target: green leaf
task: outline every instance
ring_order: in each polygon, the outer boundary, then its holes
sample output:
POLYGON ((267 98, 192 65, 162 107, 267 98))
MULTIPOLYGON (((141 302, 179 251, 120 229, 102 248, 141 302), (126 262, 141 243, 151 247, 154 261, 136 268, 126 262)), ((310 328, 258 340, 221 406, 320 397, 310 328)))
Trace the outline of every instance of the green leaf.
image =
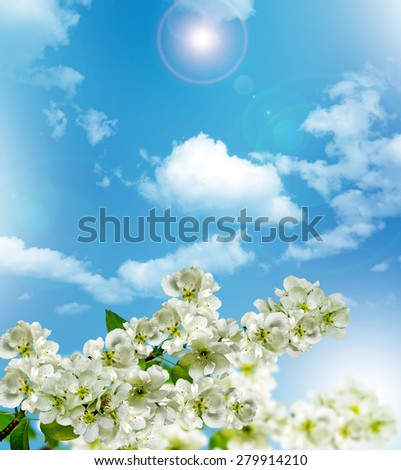
POLYGON ((11 450, 30 450, 29 443, 28 431, 29 429, 29 421, 25 417, 14 429, 10 435, 10 444, 11 450))
POLYGON ((165 363, 166 362, 162 362, 161 361, 160 366, 170 374, 172 369, 172 365, 171 367, 170 365, 165 363))
POLYGON ((14 418, 14 416, 10 414, 2 414, 1 410, 0 413, 0 431, 7 427, 11 422, 14 418))
POLYGON ((193 364, 194 361, 195 363, 196 358, 195 354, 191 353, 187 353, 186 355, 181 358, 178 362, 178 366, 179 365, 183 367, 188 367, 193 364))
POLYGON ((160 367, 160 361, 156 360, 152 360, 150 361, 146 361, 144 366, 144 370, 147 370, 154 365, 159 365, 160 367))
POLYGON ((116 329, 124 329, 123 324, 127 322, 127 320, 126 320, 110 310, 105 310, 106 316, 106 324, 107 330, 108 332, 112 331, 116 329))
POLYGON ((37 433, 35 428, 32 426, 32 422, 29 422, 28 429, 28 435, 29 439, 36 439, 38 437, 38 433, 37 433))
POLYGON ((48 448, 52 450, 55 450, 60 448, 60 442, 56 440, 47 438, 47 440, 46 440, 48 448))
POLYGON ((46 438, 52 441, 67 441, 75 439, 78 437, 74 432, 72 426, 62 426, 55 421, 49 424, 45 424, 41 423, 40 427, 46 438))
POLYGON ((182 379, 186 380, 191 383, 192 383, 192 379, 189 374, 189 366, 187 366, 183 367, 177 364, 176 363, 171 370, 171 378, 174 384, 180 379, 182 379))
POLYGON ((235 431, 231 430, 222 430, 212 435, 209 441, 209 449, 211 450, 215 449, 228 450, 228 443, 235 433, 235 431))
POLYGON ((182 358, 173 367, 171 370, 171 378, 174 384, 179 380, 177 379, 182 379, 186 380, 191 383, 194 382, 189 374, 190 367, 196 359, 196 356, 192 353, 188 353, 182 358))
POLYGON ((167 364, 163 363, 165 362, 155 359, 154 360, 141 362, 141 360, 139 361, 139 365, 142 369, 146 371, 147 370, 151 367, 155 365, 157 365, 161 367, 169 373, 169 378, 167 382, 172 384, 171 377, 171 367, 167 364))
POLYGON ((153 350, 152 354, 154 357, 158 357, 163 356, 163 355, 165 351, 160 347, 158 347, 153 350))

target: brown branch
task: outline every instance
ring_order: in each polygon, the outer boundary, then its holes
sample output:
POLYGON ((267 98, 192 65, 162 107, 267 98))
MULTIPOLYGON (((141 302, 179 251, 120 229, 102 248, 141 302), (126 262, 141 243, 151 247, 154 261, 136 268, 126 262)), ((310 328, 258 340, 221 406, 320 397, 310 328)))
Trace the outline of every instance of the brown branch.
POLYGON ((10 435, 12 431, 16 428, 20 421, 20 419, 16 418, 14 420, 1 431, 0 432, 0 442, 2 442, 6 437, 10 435))

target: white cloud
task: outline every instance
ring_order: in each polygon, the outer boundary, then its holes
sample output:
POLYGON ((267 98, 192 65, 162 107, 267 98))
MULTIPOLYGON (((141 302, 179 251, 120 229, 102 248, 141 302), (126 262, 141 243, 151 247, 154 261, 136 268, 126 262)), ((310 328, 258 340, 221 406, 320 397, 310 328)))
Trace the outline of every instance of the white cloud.
POLYGON ((125 187, 131 187, 135 185, 136 184, 135 181, 129 179, 125 177, 124 176, 122 171, 121 168, 114 168, 112 171, 113 176, 119 180, 125 187))
POLYGON ((276 168, 270 163, 256 164, 249 160, 229 155, 227 148, 222 141, 215 141, 204 134, 199 135, 174 146, 172 153, 155 168, 154 179, 144 177, 139 184, 139 191, 148 200, 153 203, 162 203, 189 212, 198 212, 202 213, 236 215, 243 208, 247 208, 249 214, 260 216, 269 216, 274 222, 285 216, 297 215, 298 210, 285 193, 276 168))
POLYGON ((93 170, 94 174, 102 178, 100 180, 96 182, 96 185, 102 188, 106 188, 110 187, 111 183, 111 179, 104 169, 101 167, 100 163, 96 162, 93 170))
POLYGON ((389 268, 389 262, 387 261, 383 262, 382 262, 375 265, 371 268, 371 271, 377 273, 381 273, 386 272, 389 268))
POLYGON ((46 47, 57 47, 69 43, 68 35, 71 28, 77 25, 80 16, 74 11, 63 8, 59 0, 43 0, 39 2, 33 2, 29 0, 0 1, 0 36, 2 45, 7 43, 7 47, 2 47, 0 51, 0 67, 8 69, 20 69, 44 57, 46 47))
POLYGON ((43 112, 46 117, 47 123, 52 130, 52 139, 58 140, 65 135, 68 120, 65 114, 62 110, 58 108, 57 104, 54 102, 49 102, 49 109, 44 109, 43 112))
POLYGON ((106 188, 110 187, 111 183, 111 181, 109 177, 107 176, 103 176, 103 178, 99 181, 96 182, 96 185, 102 188, 106 188))
POLYGON ((84 313, 92 309, 93 308, 89 305, 76 303, 77 302, 74 302, 65 304, 57 306, 56 306, 54 310, 56 314, 61 315, 75 315, 79 314, 84 313))
POLYGON ((157 295, 161 293, 160 283, 163 275, 184 267, 198 265, 217 274, 232 273, 236 269, 249 263, 254 259, 254 253, 243 250, 238 240, 230 243, 219 243, 215 241, 184 246, 178 249, 175 253, 169 254, 164 257, 143 262, 129 260, 123 263, 118 270, 117 276, 106 278, 100 274, 91 272, 89 264, 76 258, 48 248, 26 247, 23 241, 15 237, 0 237, 0 274, 7 275, 25 276, 75 285, 92 296, 97 301, 108 304, 118 304, 129 303, 136 297, 157 295))
POLYGON ((225 21, 238 18, 242 20, 246 20, 249 17, 255 14, 254 5, 254 0, 180 0, 180 6, 207 18, 209 21, 225 21))
POLYGON ((89 143, 92 145, 96 145, 106 138, 115 135, 117 131, 117 126, 118 120, 110 120, 107 115, 103 112, 90 108, 88 111, 80 113, 76 120, 77 125, 86 131, 89 143))
POLYGON ((327 196, 339 191, 344 180, 356 181, 362 178, 368 170, 369 164, 368 152, 369 140, 374 125, 385 120, 388 116, 381 103, 381 95, 385 86, 385 80, 374 68, 368 67, 363 73, 359 74, 352 73, 346 74, 344 79, 327 90, 328 98, 335 103, 327 108, 318 107, 308 115, 301 128, 316 137, 332 137, 326 148, 326 158, 313 161, 300 160, 286 156, 279 156, 277 166, 282 174, 297 173, 305 180, 310 187, 327 196))
POLYGON ((139 150, 139 154, 142 159, 153 166, 160 164, 161 160, 159 156, 150 156, 147 150, 142 148, 142 149, 139 150))
POLYGON ((29 80, 31 84, 39 86, 48 89, 56 87, 61 89, 71 96, 75 95, 76 93, 77 86, 83 82, 84 76, 72 68, 59 65, 56 67, 36 67, 32 69, 29 76, 29 80))
POLYGON ((394 133, 389 137, 383 137, 379 132, 386 132, 385 125, 395 117, 386 112, 383 103, 383 94, 392 86, 387 77, 370 66, 361 73, 346 74, 345 79, 328 89, 328 95, 333 104, 325 108, 319 107, 310 113, 301 128, 317 137, 328 136, 330 140, 326 147, 326 159, 311 161, 301 160, 287 156, 277 156, 276 165, 280 175, 297 174, 310 186, 327 198, 336 218, 336 227, 321 234, 323 242, 311 241, 303 245, 291 245, 286 252, 286 257, 305 260, 333 255, 346 250, 355 249, 365 240, 379 230, 383 230, 387 218, 401 216, 401 191, 399 183, 401 179, 401 134, 394 133))
POLYGON ((29 293, 25 292, 26 293, 21 294, 18 298, 19 301, 29 301, 32 297, 29 293))
POLYGON ((58 251, 45 248, 27 248, 22 240, 15 237, 0 237, 0 274, 25 276, 61 282, 76 285, 99 301, 109 303, 122 303, 131 301, 133 297, 132 289, 122 283, 121 280, 114 277, 107 279, 100 275, 91 273, 89 269, 88 264, 78 260, 74 257, 69 257, 58 251))
MULTIPOLYGON (((68 67, 46 67, 38 65, 38 61, 44 59, 47 48, 56 48, 69 45, 69 36, 71 29, 78 24, 80 17, 71 2, 69 6, 60 0, 43 0, 39 1, 25 0, 0 1, 0 43, 7 46, 0 48, 0 68, 2 75, 19 80, 30 81, 38 85, 49 87, 57 86, 68 91, 69 93, 73 92, 77 83, 83 79, 82 75, 68 67)), ((80 0, 80 4, 85 5, 89 2, 80 0)))
POLYGON ((112 179, 116 179, 121 182, 122 185, 126 187, 131 187, 135 186, 136 182, 127 178, 123 174, 122 169, 118 167, 113 169, 109 172, 102 167, 100 163, 96 162, 93 170, 95 174, 101 177, 101 180, 96 182, 96 185, 103 188, 107 188, 111 186, 112 179))
POLYGON ((71 6, 72 5, 76 4, 88 7, 90 7, 92 3, 92 0, 67 0, 67 4, 71 6))
POLYGON ((338 254, 345 250, 352 250, 358 248, 360 242, 371 236, 376 231, 376 227, 372 224, 360 222, 348 225, 344 224, 339 225, 333 229, 320 234, 324 241, 319 241, 312 239, 302 245, 295 244, 291 244, 285 253, 284 257, 288 259, 295 259, 305 261, 312 259, 321 258, 338 254))
POLYGON ((165 275, 173 272, 183 267, 195 266, 199 266, 206 271, 210 271, 214 274, 226 273, 230 274, 240 267, 242 267, 254 260, 254 253, 245 251, 241 246, 237 239, 229 243, 221 243, 214 240, 204 243, 199 243, 179 248, 175 253, 169 254, 162 258, 152 259, 145 262, 138 262, 130 260, 124 263, 119 270, 119 275, 125 280, 135 287, 136 290, 144 294, 149 294, 160 291, 160 279, 165 275))

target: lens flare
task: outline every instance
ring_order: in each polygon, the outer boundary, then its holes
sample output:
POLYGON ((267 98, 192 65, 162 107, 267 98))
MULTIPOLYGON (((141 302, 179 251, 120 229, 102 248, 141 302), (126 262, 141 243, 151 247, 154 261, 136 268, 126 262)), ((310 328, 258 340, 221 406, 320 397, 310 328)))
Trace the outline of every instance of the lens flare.
POLYGON ((188 38, 188 43, 190 48, 195 52, 201 54, 207 54, 215 50, 219 46, 220 42, 220 38, 218 32, 214 29, 208 25, 199 25, 190 30, 188 38))
POLYGON ((246 26, 240 15, 228 1, 226 7, 232 10, 231 20, 227 21, 221 21, 207 14, 191 11, 183 7, 180 2, 176 2, 164 14, 159 25, 157 37, 158 49, 161 60, 170 72, 180 79, 193 84, 206 85, 222 81, 235 72, 241 64, 246 54, 248 43, 248 34, 246 26))

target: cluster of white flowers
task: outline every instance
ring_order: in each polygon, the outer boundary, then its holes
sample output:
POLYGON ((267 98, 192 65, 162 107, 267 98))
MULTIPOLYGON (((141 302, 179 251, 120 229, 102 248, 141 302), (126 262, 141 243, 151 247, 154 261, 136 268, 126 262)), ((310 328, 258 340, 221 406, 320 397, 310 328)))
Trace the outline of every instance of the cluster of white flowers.
POLYGON ((376 394, 365 386, 353 380, 348 380, 342 388, 326 394, 310 393, 310 401, 300 401, 294 404, 289 412, 284 404, 272 400, 270 393, 275 384, 272 373, 277 371, 277 367, 256 361, 251 365, 242 365, 238 362, 236 371, 224 380, 225 385, 236 386, 243 394, 254 393, 258 400, 258 408, 253 422, 239 430, 224 429, 215 435, 214 441, 217 447, 235 450, 252 449, 266 449, 271 447, 273 441, 283 448, 300 449, 351 449, 371 446, 380 447, 390 441, 396 434, 396 420, 390 408, 381 404, 376 394))
POLYGON ((325 297, 324 291, 319 288, 319 282, 312 283, 294 276, 290 276, 284 279, 284 290, 276 289, 275 292, 279 299, 276 303, 271 297, 266 301, 259 299, 253 303, 260 313, 248 312, 242 319, 242 326, 247 330, 246 345, 243 349, 243 361, 252 360, 256 357, 266 360, 273 360, 279 355, 285 353, 297 358, 304 352, 309 350, 328 333, 336 339, 344 338, 349 321, 349 309, 339 294, 335 294, 325 297))
POLYGON ((376 394, 361 384, 353 380, 349 380, 344 387, 329 394, 322 394, 312 393, 310 402, 299 402, 294 404, 291 409, 288 431, 283 442, 288 447, 295 447, 301 449, 350 449, 371 443, 376 447, 387 442, 396 435, 396 421, 390 407, 381 405, 376 394))
POLYGON ((254 359, 253 362, 243 363, 240 354, 237 354, 235 358, 235 370, 230 376, 221 381, 224 386, 236 388, 241 393, 245 395, 251 394, 256 397, 258 404, 257 411, 251 423, 239 429, 225 429, 217 434, 214 440, 216 448, 226 448, 231 450, 264 449, 270 448, 269 437, 273 438, 277 440, 281 437, 283 430, 288 424, 288 416, 287 411, 284 405, 271 399, 271 391, 276 387, 276 383, 273 377, 273 373, 277 371, 278 367, 274 364, 267 363, 260 359, 254 359))
POLYGON ((50 331, 35 323, 19 322, 0 338, 0 357, 10 359, 0 386, 0 405, 9 408, 20 408, 22 412, 36 414, 43 425, 69 426, 79 440, 106 448, 120 449, 163 448, 188 445, 188 432, 201 447, 203 440, 198 436, 202 427, 231 429, 233 433, 271 435, 278 433, 284 418, 282 407, 260 397, 260 392, 272 386, 270 370, 278 355, 289 352, 292 356, 307 350, 328 331, 336 337, 341 337, 348 322, 348 310, 338 295, 325 298, 318 285, 293 277, 285 278, 283 291, 276 291, 280 298, 279 302, 257 300, 255 304, 261 313, 247 313, 242 319, 242 329, 234 319, 220 318, 218 311, 221 303, 214 293, 220 289, 212 275, 192 266, 163 278, 162 285, 167 295, 171 296, 151 318, 133 318, 125 323, 116 315, 117 321, 104 339, 89 340, 84 346, 83 351, 64 358, 57 354, 58 344, 48 340, 50 331), (174 425, 175 439, 167 436, 174 425), (260 379, 249 376, 256 373, 260 379))

